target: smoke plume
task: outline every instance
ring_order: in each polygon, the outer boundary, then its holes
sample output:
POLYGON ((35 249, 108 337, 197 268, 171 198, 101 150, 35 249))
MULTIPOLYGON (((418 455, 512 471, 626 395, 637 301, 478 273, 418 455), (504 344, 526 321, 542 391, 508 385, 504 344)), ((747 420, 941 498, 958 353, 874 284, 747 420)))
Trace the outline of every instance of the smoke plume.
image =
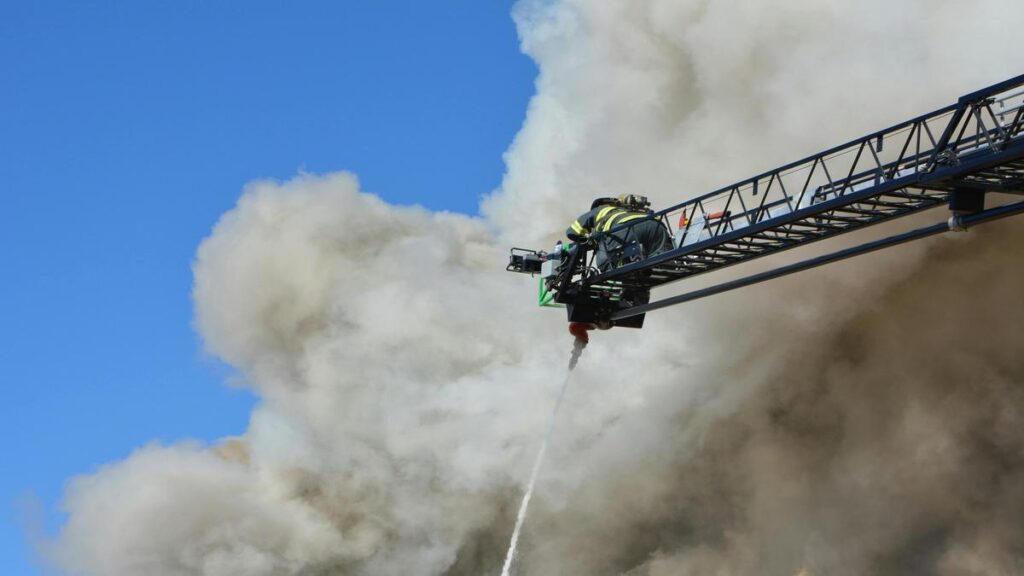
MULTIPOLYGON (((561 313, 534 308, 529 280, 502 271, 508 244, 547 246, 596 195, 641 192, 661 207, 948 103, 961 94, 1021 72, 1014 46, 1024 5, 1010 0, 936 1, 522 0, 514 10, 523 48, 541 71, 524 126, 507 152, 504 185, 483 200, 480 218, 390 205, 360 190, 356 176, 342 173, 252 183, 200 247, 194 264, 196 325, 208 350, 233 365, 262 400, 244 433, 215 445, 152 445, 70 483, 66 497, 67 523, 47 554, 65 573, 87 575, 474 575, 500 572, 515 512, 571 347, 561 313)), ((523 533, 517 564, 520 574, 607 575, 1019 574, 1024 571, 1024 393, 1022 244, 1024 228, 1012 219, 957 236, 927 241, 650 315, 645 330, 597 333, 573 377, 523 533)))

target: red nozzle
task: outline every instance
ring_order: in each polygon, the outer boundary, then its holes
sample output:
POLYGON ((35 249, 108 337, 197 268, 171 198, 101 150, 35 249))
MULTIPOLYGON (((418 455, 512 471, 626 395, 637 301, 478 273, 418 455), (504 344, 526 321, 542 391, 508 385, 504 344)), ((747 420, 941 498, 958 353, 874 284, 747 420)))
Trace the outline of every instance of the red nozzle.
POLYGON ((585 343, 589 343, 589 336, 588 332, 596 328, 596 325, 590 323, 574 322, 570 322, 568 328, 571 335, 585 343))

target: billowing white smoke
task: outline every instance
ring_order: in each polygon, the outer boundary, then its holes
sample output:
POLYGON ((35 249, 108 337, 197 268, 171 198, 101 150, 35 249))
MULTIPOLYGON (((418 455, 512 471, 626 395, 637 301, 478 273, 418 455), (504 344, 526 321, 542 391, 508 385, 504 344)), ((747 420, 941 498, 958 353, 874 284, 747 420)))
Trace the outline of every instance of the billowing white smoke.
MULTIPOLYGON (((360 191, 354 175, 337 174, 251 184, 198 251, 194 297, 198 328, 209 350, 237 367, 264 400, 244 434, 212 448, 197 445, 153 446, 70 484, 67 522, 52 556, 68 573, 102 576, 132 574, 479 574, 499 571, 518 498, 570 349, 561 314, 533 307, 530 282, 502 271, 508 243, 545 246, 596 195, 638 191, 665 205, 945 103, 965 91, 1019 73, 1013 33, 1024 6, 1011 0, 974 2, 566 0, 523 2, 514 10, 524 47, 542 70, 525 125, 507 155, 503 188, 484 200, 482 219, 393 206, 360 191)), ((652 316, 643 332, 615 331, 595 336, 566 401, 521 547, 522 574, 789 574, 1016 573, 1024 537, 1015 520, 1024 510, 1018 430, 1024 400, 1014 385, 1024 371, 1012 345, 1021 338, 1021 275, 1005 265, 1021 255, 999 251, 1023 239, 1016 222, 954 242, 927 243, 652 316)))
POLYGON ((541 314, 500 265, 505 253, 487 237, 482 222, 463 216, 390 206, 359 191, 354 176, 340 174, 321 178, 303 177, 283 185, 259 182, 249 186, 235 210, 224 217, 197 257, 195 296, 198 325, 211 351, 243 370, 266 404, 253 415, 250 430, 227 454, 190 447, 147 448, 129 460, 75 485, 69 496, 70 519, 63 538, 73 563, 100 574, 161 573, 266 574, 289 573, 314 566, 363 573, 441 573, 449 567, 469 533, 493 525, 501 502, 482 506, 478 501, 514 487, 542 420, 551 378, 564 363, 564 350, 542 346, 561 319, 533 322, 541 314), (111 507, 93 510, 92 503, 110 503, 111 507), (103 548, 93 545, 102 531, 103 548))

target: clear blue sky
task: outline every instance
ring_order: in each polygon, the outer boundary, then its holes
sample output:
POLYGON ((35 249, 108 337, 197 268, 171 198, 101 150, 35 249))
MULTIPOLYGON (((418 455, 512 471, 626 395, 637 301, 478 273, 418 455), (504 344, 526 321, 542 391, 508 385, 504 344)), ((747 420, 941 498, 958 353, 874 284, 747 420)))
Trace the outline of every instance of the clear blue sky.
POLYGON ((61 520, 55 512, 66 479, 123 457, 150 440, 211 439, 243 432, 255 397, 225 385, 232 371, 204 356, 191 325, 191 260, 198 244, 251 179, 347 169, 358 173, 365 188, 393 202, 474 213, 479 196, 497 187, 504 169, 501 156, 522 122, 537 70, 519 50, 508 0, 293 2, 5 2, 0 5, 0 305, 1 440, 5 463, 0 480, 0 563, 4 574, 36 574, 20 523, 20 503, 34 493, 48 509, 46 527, 52 531, 61 520))

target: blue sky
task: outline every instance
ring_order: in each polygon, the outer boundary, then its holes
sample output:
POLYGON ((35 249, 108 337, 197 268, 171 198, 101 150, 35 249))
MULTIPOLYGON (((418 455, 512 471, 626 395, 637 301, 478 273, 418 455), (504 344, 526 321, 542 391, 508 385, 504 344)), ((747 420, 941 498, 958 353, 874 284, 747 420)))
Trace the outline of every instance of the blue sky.
POLYGON ((127 455, 149 441, 208 440, 243 432, 255 397, 227 385, 232 370, 204 355, 191 325, 191 262, 196 248, 249 180, 345 169, 359 174, 364 188, 392 202, 474 213, 480 196, 498 186, 504 169, 501 157, 523 120, 537 69, 519 50, 508 0, 432 2, 379 0, 371 2, 8 2, 0 4, 0 255, 2 263, 0 340, 3 400, 0 404, 0 439, 7 464, 0 480, 4 522, 0 523, 0 562, 6 574, 36 574, 21 526, 34 499, 46 507, 46 530, 59 526, 57 509, 65 480, 127 455))

